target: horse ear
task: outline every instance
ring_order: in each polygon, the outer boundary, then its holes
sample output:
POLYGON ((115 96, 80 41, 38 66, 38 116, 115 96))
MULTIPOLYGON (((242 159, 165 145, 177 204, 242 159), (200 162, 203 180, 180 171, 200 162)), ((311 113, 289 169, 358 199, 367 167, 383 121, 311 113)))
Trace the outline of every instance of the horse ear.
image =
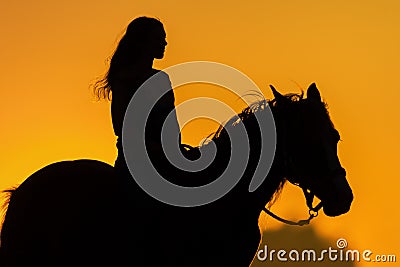
POLYGON ((286 98, 281 94, 277 91, 273 85, 269 85, 271 89, 276 100, 279 101, 286 100, 286 98))
POLYGON ((321 96, 319 91, 315 83, 313 83, 308 87, 307 92, 307 98, 309 99, 313 99, 317 101, 321 102, 321 96))

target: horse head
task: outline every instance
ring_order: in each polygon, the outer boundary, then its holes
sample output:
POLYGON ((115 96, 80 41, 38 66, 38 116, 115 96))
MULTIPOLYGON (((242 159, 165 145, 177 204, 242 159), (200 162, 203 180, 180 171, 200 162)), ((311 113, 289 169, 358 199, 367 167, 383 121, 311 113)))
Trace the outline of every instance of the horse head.
MULTIPOLYGON (((313 82, 307 90, 307 98, 297 94, 281 95, 272 85, 271 87, 275 100, 271 101, 270 105, 273 112, 278 134, 277 147, 277 157, 280 157, 280 167, 284 175, 288 181, 301 187, 304 191, 306 196, 312 196, 307 202, 312 202, 312 198, 315 194, 320 200, 325 214, 329 216, 337 216, 345 213, 349 211, 353 198, 352 191, 346 179, 346 171, 342 166, 337 154, 337 145, 341 138, 330 119, 326 104, 322 100, 317 86, 313 82)), ((312 204, 308 203, 310 208, 313 209, 312 204)))

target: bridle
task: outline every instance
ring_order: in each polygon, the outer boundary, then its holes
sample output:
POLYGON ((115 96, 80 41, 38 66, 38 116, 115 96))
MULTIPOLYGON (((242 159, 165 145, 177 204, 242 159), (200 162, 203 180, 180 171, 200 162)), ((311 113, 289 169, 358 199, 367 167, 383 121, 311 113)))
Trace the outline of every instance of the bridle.
MULTIPOLYGON (((290 220, 284 219, 277 215, 272 212, 265 207, 264 206, 262 210, 267 214, 273 218, 281 222, 286 224, 291 225, 301 226, 308 225, 312 219, 318 216, 318 211, 323 207, 322 200, 313 208, 313 202, 315 195, 311 190, 307 189, 296 182, 292 182, 293 184, 302 188, 306 200, 306 204, 309 209, 308 214, 309 212, 309 217, 306 219, 300 220, 296 222, 290 220)), ((283 141, 282 145, 283 149, 284 169, 293 171, 297 169, 293 166, 293 162, 291 158, 288 154, 286 149, 287 145, 286 143, 287 131, 286 123, 284 123, 283 132, 283 141)))
POLYGON ((266 208, 264 206, 262 210, 270 216, 279 221, 289 225, 294 225, 301 226, 308 225, 312 219, 318 216, 318 212, 322 207, 323 205, 321 200, 314 208, 313 205, 313 200, 315 195, 309 190, 302 188, 306 201, 307 206, 309 209, 309 215, 308 219, 302 220, 297 221, 297 222, 289 220, 284 219, 278 216, 266 208))
MULTIPOLYGON (((302 220, 300 220, 297 222, 292 221, 284 219, 271 212, 271 211, 264 207, 263 208, 262 210, 275 219, 279 221, 290 225, 294 225, 301 226, 308 225, 312 219, 318 216, 319 209, 320 210, 323 206, 323 204, 321 200, 314 208, 313 203, 313 202, 315 195, 315 194, 311 192, 312 191, 304 188, 306 187, 302 187, 299 183, 293 183, 294 185, 298 186, 303 189, 302 190, 304 194, 306 200, 306 204, 309 209, 309 215, 308 219, 302 220)), ((339 169, 334 170, 329 173, 331 177, 336 177, 336 175, 341 174, 346 171, 342 168, 337 168, 339 169)))
MULTIPOLYGON (((305 196, 306 204, 309 209, 308 214, 309 212, 309 217, 306 219, 297 221, 297 222, 289 220, 284 219, 278 216, 266 208, 264 206, 262 210, 270 216, 279 221, 289 225, 294 225, 301 226, 308 225, 312 219, 318 216, 319 210, 324 206, 321 200, 314 208, 313 202, 315 195, 313 192, 306 187, 295 181, 291 181, 291 183, 301 188, 305 196)), ((328 173, 327 177, 335 177, 339 174, 345 173, 345 171, 341 166, 340 168, 333 170, 328 173)), ((297 169, 293 165, 293 160, 284 160, 284 168, 292 170, 297 169)))

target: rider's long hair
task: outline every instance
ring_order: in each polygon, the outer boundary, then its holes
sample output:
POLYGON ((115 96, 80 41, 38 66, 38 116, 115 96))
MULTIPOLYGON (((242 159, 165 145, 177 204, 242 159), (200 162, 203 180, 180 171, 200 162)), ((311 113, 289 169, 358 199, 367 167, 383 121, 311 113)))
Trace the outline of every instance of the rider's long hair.
POLYGON ((163 27, 161 21, 155 18, 142 16, 135 19, 129 24, 124 35, 119 42, 111 58, 108 70, 105 75, 98 80, 93 85, 93 90, 96 98, 100 100, 102 99, 111 100, 113 88, 113 85, 118 78, 119 72, 131 64, 143 53, 143 49, 146 49, 146 44, 151 37, 150 35, 153 29, 163 27))

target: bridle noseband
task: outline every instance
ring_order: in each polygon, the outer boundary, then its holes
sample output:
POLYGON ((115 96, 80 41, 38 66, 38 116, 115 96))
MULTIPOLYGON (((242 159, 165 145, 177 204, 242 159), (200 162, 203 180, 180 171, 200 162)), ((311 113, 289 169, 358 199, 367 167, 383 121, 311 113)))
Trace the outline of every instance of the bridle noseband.
MULTIPOLYGON (((312 219, 318 216, 318 212, 323 206, 322 201, 318 203, 314 208, 313 206, 313 202, 315 194, 310 191, 304 187, 300 186, 300 184, 296 182, 292 183, 302 188, 306 201, 307 206, 309 209, 309 217, 304 220, 300 220, 296 222, 294 221, 284 219, 278 216, 263 206, 263 211, 270 216, 279 221, 289 225, 294 225, 301 226, 308 225, 312 219)), ((287 149, 287 144, 286 144, 288 132, 286 122, 284 119, 283 123, 282 136, 282 143, 283 165, 283 169, 292 173, 296 173, 292 158, 289 155, 287 149)))
MULTIPOLYGON (((294 225, 301 226, 308 225, 312 219, 318 216, 319 209, 320 210, 323 206, 323 204, 321 200, 314 208, 313 206, 313 202, 315 195, 315 194, 311 192, 312 191, 304 188, 306 187, 302 187, 299 183, 293 183, 293 184, 302 188, 306 200, 306 204, 309 209, 309 218, 304 220, 300 220, 297 222, 292 221, 284 219, 276 215, 266 208, 264 206, 262 210, 275 219, 279 221, 290 225, 294 225)), ((329 173, 328 177, 336 177, 339 175, 345 175, 346 173, 345 168, 344 170, 341 166, 340 168, 334 170, 330 172, 329 173)))
POLYGON ((312 219, 318 216, 319 209, 320 210, 323 206, 322 201, 318 203, 314 208, 313 205, 313 200, 315 195, 310 191, 306 189, 302 188, 303 192, 305 196, 307 206, 309 209, 309 218, 304 220, 300 220, 296 222, 294 221, 284 219, 276 215, 266 208, 264 206, 263 211, 265 212, 270 216, 279 221, 289 225, 294 225, 301 226, 308 225, 312 219))

